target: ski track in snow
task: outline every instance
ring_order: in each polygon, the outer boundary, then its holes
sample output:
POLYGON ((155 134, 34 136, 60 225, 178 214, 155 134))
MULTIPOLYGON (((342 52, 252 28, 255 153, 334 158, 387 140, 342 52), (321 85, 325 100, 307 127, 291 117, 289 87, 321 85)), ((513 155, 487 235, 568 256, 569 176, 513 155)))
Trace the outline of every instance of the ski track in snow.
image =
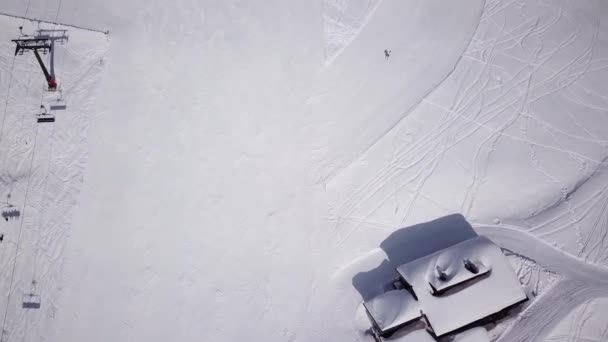
MULTIPOLYGON (((2 96, 0 139, 0 195, 4 203, 11 194, 10 203, 20 211, 20 217, 2 223, 2 235, 0 271, 5 275, 0 282, 0 291, 8 295, 0 297, 0 318, 2 322, 1 341, 42 341, 55 327, 54 321, 62 296, 64 258, 67 241, 70 234, 72 211, 83 183, 83 173, 86 161, 86 131, 96 111, 94 105, 95 87, 100 81, 101 61, 107 48, 106 38, 101 34, 68 28, 70 37, 67 43, 56 47, 55 70, 60 82, 61 92, 68 105, 66 110, 56 112, 56 123, 37 124, 34 114, 39 113, 41 102, 47 106, 59 96, 59 92, 53 93, 45 91, 42 71, 31 53, 13 57, 14 45, 10 40, 19 34, 18 26, 24 25, 24 32, 33 32, 36 28, 63 29, 59 25, 35 24, 27 20, 0 16, 0 49, 2 96), (23 295, 33 292, 41 298, 41 309, 22 309, 23 295)), ((48 63, 48 54, 43 59, 48 63)))
POLYGON ((572 341, 595 342, 607 341, 608 337, 608 322, 604 313, 606 312, 608 302, 608 298, 604 298, 589 301, 576 308, 552 331, 550 335, 545 341, 548 342, 562 342, 572 341))
POLYGON ((516 210, 503 206, 499 208, 483 207, 497 202, 484 196, 494 191, 504 195, 503 188, 510 184, 524 191, 502 199, 530 208, 549 199, 540 197, 553 192, 559 200, 582 178, 586 178, 605 162, 607 132, 596 123, 578 122, 595 116, 595 108, 608 109, 605 98, 594 96, 593 108, 573 99, 573 94, 587 93, 591 77, 608 77, 588 71, 591 66, 602 62, 606 47, 597 41, 600 28, 598 19, 591 13, 576 12, 576 3, 566 2, 508 2, 489 1, 486 6, 479 29, 455 72, 429 96, 406 118, 349 168, 327 185, 339 246, 360 229, 379 221, 386 226, 401 226, 427 216, 423 213, 417 218, 410 216, 416 207, 434 207, 436 212, 460 211, 474 219, 479 211, 488 220, 498 217, 508 217, 516 210), (527 184, 502 171, 500 167, 514 170, 534 183, 527 184), (545 156, 565 156, 563 167, 555 170, 555 158, 538 156, 541 149, 545 156), (560 115, 574 121, 572 113, 579 113, 574 126, 562 126, 560 115), (565 110, 543 106, 537 104, 544 101, 559 102, 565 110), (443 175, 450 178, 453 188, 442 188, 443 175), (572 35, 557 35, 561 30, 576 29, 572 35), (472 156, 462 149, 477 144, 472 156), (536 188, 548 189, 540 194, 526 191, 536 188), (529 149, 527 154, 518 154, 522 147, 529 149), (350 184, 359 179, 368 179, 362 183, 350 184), (452 175, 445 174, 452 167, 452 175), (500 177, 501 182, 492 181, 500 177), (463 181, 461 175, 469 179, 463 181), (529 193, 529 198, 521 201, 529 193))
POLYGON ((573 308, 595 298, 608 296, 607 245, 608 223, 606 192, 607 121, 608 99, 601 94, 608 81, 605 64, 608 51, 605 39, 608 27, 600 24, 601 15, 607 9, 599 2, 581 4, 573 1, 487 1, 479 27, 469 47, 453 73, 411 113, 361 157, 335 177, 326 187, 332 206, 329 218, 334 224, 334 244, 345 253, 353 253, 343 258, 345 262, 366 249, 361 246, 375 247, 394 228, 453 212, 462 212, 473 222, 503 222, 500 226, 477 226, 480 233, 488 235, 501 246, 532 259, 542 267, 559 274, 560 280, 537 298, 501 337, 500 341, 542 341, 573 308))
POLYGON ((382 0, 359 0, 355 1, 337 0, 325 0, 323 10, 325 42, 325 64, 330 65, 335 60, 348 44, 356 38, 382 0))
POLYGON ((569 314, 570 310, 594 298, 608 297, 608 269, 600 266, 587 263, 563 252, 526 232, 520 227, 488 225, 478 224, 473 227, 481 234, 489 237, 500 246, 513 252, 526 256, 545 268, 559 274, 562 278, 546 292, 535 298, 531 305, 519 316, 513 325, 500 337, 499 341, 511 342, 536 341, 542 341, 563 318, 569 314))

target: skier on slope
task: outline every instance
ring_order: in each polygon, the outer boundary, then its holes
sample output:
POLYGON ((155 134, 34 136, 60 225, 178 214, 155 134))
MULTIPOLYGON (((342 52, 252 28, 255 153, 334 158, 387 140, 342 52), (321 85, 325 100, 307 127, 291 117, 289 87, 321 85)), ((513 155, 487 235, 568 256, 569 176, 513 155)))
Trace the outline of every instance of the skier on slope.
POLYGON ((390 50, 385 49, 384 52, 386 61, 387 60, 388 60, 390 56, 391 52, 390 50))

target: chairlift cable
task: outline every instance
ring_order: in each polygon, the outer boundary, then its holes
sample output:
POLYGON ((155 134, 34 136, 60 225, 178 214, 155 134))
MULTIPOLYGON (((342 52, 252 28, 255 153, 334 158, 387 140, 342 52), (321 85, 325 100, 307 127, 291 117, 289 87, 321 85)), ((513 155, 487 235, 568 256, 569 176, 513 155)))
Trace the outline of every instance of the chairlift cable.
MULTIPOLYGON (((38 132, 39 132, 37 123, 36 126, 34 144, 32 150, 32 158, 30 164, 28 183, 26 189, 26 194, 24 200, 23 209, 21 218, 22 220, 20 226, 17 248, 17 255, 19 250, 22 226, 25 215, 25 208, 27 204, 27 196, 29 192, 29 186, 32 175, 32 171, 34 164, 34 156, 37 148, 38 132)), ((34 258, 32 276, 32 282, 36 282, 36 263, 38 258, 39 250, 38 246, 41 238, 37 235, 34 250, 34 258)), ((48 176, 48 170, 44 180, 42 199, 44 205, 44 198, 46 190, 46 184, 48 176)), ((27 337, 29 331, 28 327, 29 323, 29 315, 25 320, 25 330, 24 337, 27 337)), ((40 105, 43 106, 46 89, 42 89, 40 97, 40 105)), ((43 207, 40 214, 40 222, 43 222, 44 214, 44 207, 43 207)), ((50 168, 50 161, 52 157, 52 140, 51 142, 51 148, 49 154, 49 170, 50 168)), ((51 129, 51 138, 54 134, 55 125, 51 129)), ((2 331, 4 331, 5 327, 4 321, 2 331)), ((11 280, 11 284, 9 290, 11 289, 13 280, 11 280)), ((7 310, 5 313, 5 319, 6 321, 7 310)), ((34 294, 33 290, 30 295, 34 294)), ((15 265, 17 259, 15 257, 15 265)))
POLYGON ((39 131, 38 126, 36 126, 34 138, 34 144, 32 150, 32 156, 30 162, 29 173, 30 175, 27 182, 22 211, 17 240, 16 245, 16 250, 10 277, 9 288, 2 324, 2 332, 1 330, 2 338, 5 331, 6 326, 6 322, 8 314, 8 309, 13 292, 13 286, 16 267, 21 241, 21 237, 23 229, 24 218, 25 218, 26 205, 31 183, 31 173, 33 166, 37 144, 38 132, 39 131))
POLYGON ((10 96, 10 92, 12 84, 13 78, 13 73, 16 57, 17 56, 13 56, 9 77, 9 81, 7 91, 5 102, 4 111, 2 121, 2 123, 0 127, 0 141, 2 141, 2 137, 4 129, 7 114, 8 104, 10 96))
MULTIPOLYGON (((34 245, 34 252, 32 270, 32 281, 37 281, 37 269, 38 261, 40 253, 40 244, 42 228, 45 222, 45 214, 47 211, 45 204, 46 203, 45 199, 47 191, 48 178, 52 164, 53 148, 53 141, 52 137, 54 136, 55 128, 54 124, 51 129, 51 134, 48 136, 51 137, 50 145, 50 149, 48 155, 48 166, 43 182, 41 198, 42 205, 41 206, 38 223, 38 231, 34 232, 36 241, 34 245)), ((25 321, 25 332, 24 334, 26 338, 29 333, 28 324, 29 326, 29 315, 25 321)), ((41 104, 44 97, 44 89, 41 98, 41 104)), ((37 290, 36 293, 41 294, 37 290)), ((30 172, 30 178, 31 176, 31 170, 30 172)))
MULTIPOLYGON (((36 124, 35 129, 34 140, 32 148, 32 155, 30 160, 30 164, 28 172, 28 176, 21 214, 15 252, 9 285, 9 290, 2 323, 2 329, 0 333, 0 342, 2 341, 6 327, 6 322, 8 315, 8 309, 13 292, 13 288, 16 266, 19 254, 19 250, 21 245, 21 239, 28 197, 32 178, 32 171, 34 164, 38 138, 39 128, 36 124)), ((28 83, 27 94, 30 91, 29 82, 28 83)), ((44 89, 41 95, 41 101, 44 95, 44 89)), ((29 73, 28 80, 30 79, 31 73, 29 73)), ((22 120, 22 126, 23 124, 23 119, 22 120)))
POLYGON ((45 204, 48 201, 45 201, 49 176, 53 165, 52 161, 53 155, 54 139, 53 139, 55 131, 55 125, 52 126, 51 131, 49 136, 50 140, 49 144, 48 162, 48 166, 46 172, 43 182, 41 196, 42 204, 40 212, 40 217, 38 225, 38 234, 36 237, 36 243, 34 244, 35 252, 33 266, 32 278, 33 280, 37 279, 36 275, 37 271, 37 262, 40 249, 40 237, 42 230, 42 228, 45 223, 44 218, 47 211, 45 204))
POLYGON ((55 19, 55 23, 57 24, 60 11, 61 10, 62 0, 59 0, 59 2, 56 15, 55 19))
POLYGON ((26 8, 26 9, 22 23, 22 25, 23 27, 23 23, 24 25, 27 17, 27 15, 28 13, 30 8, 31 0, 28 0, 28 2, 26 8))
MULTIPOLYGON (((29 71, 31 72, 27 72, 27 77, 25 93, 25 98, 28 98, 31 91, 31 82, 32 74, 35 72, 29 71)), ((7 161, 11 155, 11 152, 10 145, 7 149, 6 153, 3 160, 3 165, 8 165, 7 161)), ((30 115, 21 115, 21 118, 20 127, 26 127, 25 118, 29 116, 30 115)))
MULTIPOLYGON (((49 135, 50 141, 49 145, 50 147, 47 172, 43 181, 42 194, 42 200, 43 206, 41 210, 40 218, 38 228, 38 234, 41 234, 42 228, 41 228, 44 223, 44 219, 46 208, 44 205, 47 191, 48 180, 50 172, 52 166, 53 148, 53 139, 55 131, 55 126, 54 124, 51 130, 51 134, 49 135)), ((37 261, 39 253, 40 236, 38 236, 35 246, 35 252, 33 270, 32 275, 32 279, 36 279, 37 265, 37 261)), ((57 12, 55 21, 57 21, 61 7, 61 0, 60 0, 57 12)), ((44 95, 41 98, 41 106, 43 105, 44 95)), ((59 26, 56 22, 55 27, 56 28, 59 26)))
MULTIPOLYGON (((0 341, 4 340, 5 331, 8 314, 8 310, 13 292, 13 287, 17 262, 20 248, 26 209, 27 205, 27 201, 31 184, 32 176, 32 171, 35 158, 39 131, 38 125, 36 125, 32 150, 32 155, 30 161, 30 165, 28 173, 28 177, 21 215, 13 263, 9 285, 9 289, 2 322, 2 329, 0 332, 0 341)), ((15 54, 12 61, 8 87, 5 102, 5 107, 3 115, 2 124, 0 130, 0 141, 1 141, 6 120, 8 105, 13 78, 14 68, 16 58, 15 54)), ((28 0, 28 2, 22 25, 24 24, 28 14, 31 2, 31 0, 28 0)), ((41 105, 44 97, 44 89, 40 98, 41 105)), ((59 7, 56 16, 57 19, 61 5, 61 0, 60 0, 59 7)), ((48 176, 48 172, 45 178, 45 190, 48 176)), ((5 163, 10 151, 10 147, 5 158, 5 163)), ((52 159, 52 145, 49 155, 52 159)), ((32 73, 28 73, 28 81, 30 78, 32 73)), ((53 128, 51 138, 54 134, 54 126, 53 128)), ((35 258, 37 258, 38 251, 37 250, 35 258)), ((28 83, 28 93, 29 91, 29 81, 28 83)), ((39 243, 39 238, 37 243, 39 243)))
MULTIPOLYGON (((14 54, 11 66, 9 77, 9 85, 8 85, 3 116, 2 123, 0 127, 0 142, 2 140, 7 113, 9 99, 10 97, 10 92, 12 85, 14 68, 16 57, 14 54)), ((25 13, 23 17, 21 27, 25 24, 30 7, 31 3, 31 0, 28 0, 26 7, 25 13)), ((46 2, 45 4, 45 11, 46 9, 46 2)), ((1 335, 0 338, 1 340, 1 335)))
MULTIPOLYGON (((35 158, 39 132, 38 125, 36 125, 33 144, 27 183, 26 190, 23 202, 23 206, 16 246, 16 251, 13 260, 9 289, 2 325, 2 330, 0 333, 0 340, 3 340, 5 331, 8 314, 8 309, 12 295, 17 261, 20 247, 26 208, 32 177, 32 171, 35 158)), ((13 74, 16 56, 13 56, 9 84, 5 103, 5 107, 2 124, 0 131, 0 140, 1 140, 4 129, 13 74)), ((51 138, 49 156, 49 166, 44 181, 42 197, 45 197, 49 174, 52 165, 53 145, 53 139, 55 128, 53 127, 49 136, 51 138)), ((36 259, 37 261, 39 253, 40 236, 38 236, 35 249, 34 263, 32 276, 35 282, 36 269, 37 267, 36 259)), ((39 226, 38 235, 41 232, 40 227, 42 224, 46 210, 43 205, 39 226)), ((60 13, 62 1, 60 0, 55 19, 56 23, 60 13)), ((26 10, 23 21, 24 24, 29 10, 31 0, 28 0, 28 4, 26 10)), ((43 105, 44 95, 44 89, 40 98, 41 107, 43 105)), ((4 159, 8 158, 9 151, 4 159)), ((56 28, 59 24, 55 23, 56 28)))
MULTIPOLYGON (((53 150, 53 139, 55 131, 55 126, 54 124, 49 135, 50 143, 49 142, 50 148, 48 155, 48 167, 43 181, 42 194, 42 203, 38 225, 38 229, 36 233, 36 242, 34 245, 34 256, 32 274, 32 281, 36 280, 38 261, 40 254, 40 243, 42 232, 42 228, 45 223, 45 214, 47 211, 45 204, 46 203, 45 199, 47 192, 48 181, 52 166, 53 150)), ((55 20, 57 22, 61 7, 61 0, 60 0, 55 20)), ((40 103, 41 107, 44 105, 44 90, 41 95, 40 103)), ((55 22, 55 30, 59 24, 55 22)), ((26 318, 26 327, 29 322, 26 318)), ((28 329, 26 329, 26 337, 28 333, 28 329)), ((65 55, 65 50, 62 54, 65 55)), ((61 60, 63 64, 63 57, 61 60)))

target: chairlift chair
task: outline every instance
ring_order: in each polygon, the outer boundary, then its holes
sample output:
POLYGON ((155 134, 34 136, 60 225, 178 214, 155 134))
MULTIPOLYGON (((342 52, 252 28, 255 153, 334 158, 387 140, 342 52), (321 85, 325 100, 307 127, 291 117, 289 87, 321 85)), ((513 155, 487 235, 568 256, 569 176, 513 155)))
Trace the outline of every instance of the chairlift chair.
POLYGON ((20 212, 18 208, 11 204, 9 204, 2 208, 1 216, 7 221, 19 218, 20 214, 20 212))
POLYGON ((51 111, 60 110, 66 110, 67 108, 67 104, 65 100, 64 101, 61 97, 53 101, 49 104, 49 108, 51 111))
POLYGON ((41 306, 41 299, 40 295, 35 294, 31 293, 27 293, 29 294, 24 294, 22 298, 22 308, 27 309, 39 309, 41 306))
POLYGON ((36 114, 38 124, 39 123, 51 123, 55 122, 55 116, 51 113, 49 113, 47 112, 45 107, 43 106, 41 106, 41 112, 38 114, 36 114))
POLYGON ((50 110, 65 110, 67 107, 67 105, 64 100, 63 102, 59 100, 54 103, 50 104, 50 110))

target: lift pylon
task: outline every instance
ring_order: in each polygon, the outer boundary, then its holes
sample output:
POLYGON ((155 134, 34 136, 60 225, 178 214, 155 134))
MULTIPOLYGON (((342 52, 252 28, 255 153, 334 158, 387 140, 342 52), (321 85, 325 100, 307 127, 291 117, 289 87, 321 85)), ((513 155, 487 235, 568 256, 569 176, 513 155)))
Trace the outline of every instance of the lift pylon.
POLYGON ((54 71, 54 46, 56 42, 64 43, 68 39, 67 30, 37 30, 33 36, 23 34, 22 27, 20 27, 20 32, 22 32, 22 37, 28 37, 11 40, 16 44, 15 55, 22 55, 26 51, 33 51, 34 54, 42 70, 47 82, 48 90, 53 91, 57 89, 57 83, 54 71), (50 53, 50 63, 49 68, 47 68, 40 55, 40 51, 44 54, 50 53))

